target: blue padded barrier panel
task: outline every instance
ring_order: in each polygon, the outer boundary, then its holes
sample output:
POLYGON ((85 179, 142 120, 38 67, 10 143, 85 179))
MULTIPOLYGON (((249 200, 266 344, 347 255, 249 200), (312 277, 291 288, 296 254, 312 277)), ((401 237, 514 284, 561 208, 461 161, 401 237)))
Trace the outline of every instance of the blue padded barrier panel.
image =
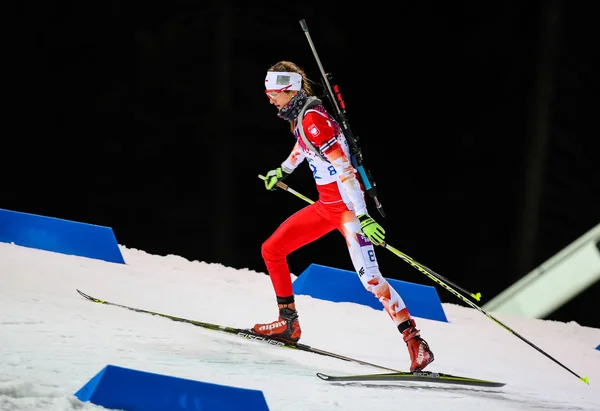
POLYGON ((600 346, 599 344, 596 348, 596 350, 600 350, 600 346))
POLYGON ((0 242, 11 243, 21 246, 60 253, 97 259, 121 264, 125 263, 114 234, 113 228, 26 213, 0 209, 0 242))
POLYGON ((203 382, 135 370, 112 365, 108 365, 103 369, 74 394, 82 402, 90 402, 108 409, 115 409, 129 411, 171 411, 186 410, 217 411, 240 410, 269 411, 267 403, 262 391, 203 382))
MULTIPOLYGON (((315 298, 336 302, 351 302, 368 306, 381 311, 384 307, 373 294, 365 289, 357 274, 353 271, 344 270, 316 264, 311 264, 305 271, 300 274, 293 283, 293 290, 295 295, 309 295, 315 298)), ((428 286, 392 279, 386 278, 389 284, 399 293, 412 316, 445 322, 448 322, 436 289, 432 286, 428 286)))

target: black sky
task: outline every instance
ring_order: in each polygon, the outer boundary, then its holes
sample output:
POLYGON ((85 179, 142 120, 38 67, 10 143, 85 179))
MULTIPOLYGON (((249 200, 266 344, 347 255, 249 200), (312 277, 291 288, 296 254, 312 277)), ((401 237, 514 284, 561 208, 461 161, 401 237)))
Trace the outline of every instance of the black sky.
MULTIPOLYGON (((299 20, 305 18, 324 69, 332 74, 346 101, 349 122, 363 150, 366 168, 371 171, 387 216, 381 219, 372 203, 370 211, 387 230, 389 243, 465 288, 490 298, 596 225, 600 219, 597 46, 594 36, 595 16, 580 3, 555 1, 463 2, 425 2, 396 4, 395 10, 344 4, 268 2, 260 6, 228 1, 110 2, 61 5, 45 3, 24 12, 14 28, 5 95, 10 108, 5 125, 4 186, 0 207, 113 227, 120 244, 160 255, 170 254, 264 272, 259 246, 285 218, 305 204, 285 192, 266 192, 257 176, 281 164, 294 141, 265 96, 263 82, 266 69, 279 60, 291 60, 305 68, 311 78, 320 84, 321 74, 299 20)), ((291 270, 298 275, 312 262, 352 270, 342 238, 335 232, 289 256, 291 270)), ((591 316, 600 288, 599 284, 549 318, 599 327, 598 316, 591 316)), ((384 276, 431 285, 424 276, 383 249, 378 254, 384 276)), ((317 193, 307 167, 302 167, 286 181, 294 189, 314 199, 317 193)), ((460 303, 443 289, 438 291, 443 301, 460 303)))

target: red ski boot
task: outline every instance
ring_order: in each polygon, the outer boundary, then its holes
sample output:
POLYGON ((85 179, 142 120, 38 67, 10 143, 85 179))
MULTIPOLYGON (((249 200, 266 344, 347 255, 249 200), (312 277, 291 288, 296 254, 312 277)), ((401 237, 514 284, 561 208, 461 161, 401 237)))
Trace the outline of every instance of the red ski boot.
POLYGON ((260 335, 294 344, 298 342, 301 336, 301 329, 299 324, 297 311, 287 307, 280 309, 279 320, 265 324, 256 324, 253 328, 253 334, 260 335))
POLYGON ((402 323, 397 327, 402 334, 407 345, 411 361, 410 372, 422 371, 427 365, 434 361, 434 356, 427 343, 420 335, 420 330, 416 329, 415 321, 411 319, 402 323))

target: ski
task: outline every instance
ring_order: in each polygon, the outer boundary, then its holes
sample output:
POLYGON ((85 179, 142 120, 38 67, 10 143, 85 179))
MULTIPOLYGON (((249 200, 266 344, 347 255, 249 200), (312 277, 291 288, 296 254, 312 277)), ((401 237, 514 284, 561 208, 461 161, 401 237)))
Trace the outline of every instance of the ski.
POLYGON ((418 372, 395 372, 379 374, 348 375, 346 376, 335 376, 322 373, 317 373, 318 377, 323 380, 333 382, 404 382, 408 381, 413 382, 422 382, 460 385, 486 387, 503 387, 505 383, 493 381, 477 379, 441 373, 426 371, 418 372))
POLYGON ((148 314, 165 318, 175 321, 189 324, 206 329, 218 331, 232 335, 235 335, 250 340, 257 341, 278 347, 292 349, 316 354, 345 361, 393 372, 400 372, 398 370, 379 365, 316 348, 311 346, 300 343, 294 344, 276 339, 254 334, 251 329, 245 329, 226 326, 199 321, 146 310, 103 300, 91 296, 78 289, 76 289, 79 294, 88 300, 96 303, 118 307, 137 312, 148 314))
POLYGON ((494 387, 500 387, 506 385, 503 383, 438 373, 424 371, 412 373, 405 372, 324 350, 301 343, 294 344, 276 339, 254 334, 251 329, 238 328, 204 322, 128 306, 96 298, 76 289, 79 294, 86 299, 95 303, 119 307, 132 311, 162 317, 177 322, 185 323, 210 330, 218 331, 250 340, 261 342, 273 346, 307 352, 388 371, 388 373, 339 376, 317 373, 317 376, 323 380, 335 382, 395 381, 414 381, 494 387))

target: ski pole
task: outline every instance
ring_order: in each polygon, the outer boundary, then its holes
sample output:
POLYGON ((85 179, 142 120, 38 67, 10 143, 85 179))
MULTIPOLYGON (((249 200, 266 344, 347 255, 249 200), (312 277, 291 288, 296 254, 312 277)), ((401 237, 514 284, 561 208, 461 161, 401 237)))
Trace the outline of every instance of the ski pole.
MULTIPOLYGON (((589 381, 588 377, 582 377, 563 364, 546 352, 497 319, 457 291, 447 282, 433 274, 428 269, 398 250, 385 243, 381 246, 383 246, 412 266, 455 296, 493 321, 500 326, 533 348, 564 369, 572 374, 585 383, 589 385, 589 381)), ((311 204, 315 202, 293 190, 285 184, 279 181, 276 185, 283 190, 291 193, 311 204)), ((259 175, 259 178, 265 180, 265 176, 259 175)))
MULTIPOLYGON (((314 201, 307 197, 292 189, 286 184, 280 181, 276 183, 277 186, 285 191, 287 191, 302 199, 308 203, 313 205, 314 201)), ((261 175, 257 176, 263 180, 265 179, 265 177, 261 175)))
POLYGON ((426 266, 418 262, 410 257, 404 253, 384 242, 380 245, 387 249, 397 256, 423 273, 429 277, 434 281, 442 281, 457 289, 463 293, 467 294, 478 302, 481 298, 481 293, 472 293, 462 288, 441 275, 432 270, 426 266))

